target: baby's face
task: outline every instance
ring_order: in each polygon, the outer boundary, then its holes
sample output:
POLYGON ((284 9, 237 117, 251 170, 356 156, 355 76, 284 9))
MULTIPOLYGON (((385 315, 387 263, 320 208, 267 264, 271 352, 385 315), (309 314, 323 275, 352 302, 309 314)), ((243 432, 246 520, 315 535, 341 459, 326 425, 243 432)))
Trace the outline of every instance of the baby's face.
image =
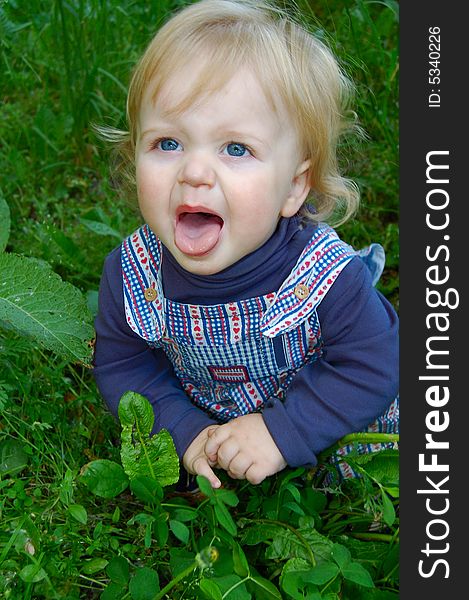
POLYGON ((140 210, 145 220, 184 269, 196 274, 209 275, 221 271, 261 246, 273 234, 280 216, 289 217, 295 214, 307 196, 307 163, 300 160, 296 131, 286 110, 281 107, 274 111, 257 80, 249 70, 241 70, 223 87, 180 114, 170 112, 185 97, 196 74, 189 67, 186 72, 173 77, 164 85, 155 102, 147 95, 142 104, 139 118, 140 134, 136 149, 136 173, 140 210))

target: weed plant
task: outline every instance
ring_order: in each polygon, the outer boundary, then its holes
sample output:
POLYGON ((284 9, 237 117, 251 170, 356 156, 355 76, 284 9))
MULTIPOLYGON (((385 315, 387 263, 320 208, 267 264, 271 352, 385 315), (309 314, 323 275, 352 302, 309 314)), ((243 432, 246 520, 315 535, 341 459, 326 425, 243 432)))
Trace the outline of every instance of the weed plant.
MULTIPOLYGON (((385 600, 398 597, 398 482, 395 451, 357 465, 364 477, 324 490, 307 471, 289 469, 257 486, 225 479, 224 489, 214 492, 200 479, 200 495, 176 495, 174 488, 143 480, 103 498, 83 480, 83 466, 98 459, 120 464, 120 427, 105 410, 87 366, 44 348, 36 339, 4 327, 0 342, 0 597, 8 600, 98 598, 109 599, 282 598, 385 600)), ((0 230, 6 226, 5 200, 9 207, 10 237, 0 235, 0 247, 6 244, 5 253, 31 259, 30 265, 48 265, 66 281, 81 290, 93 315, 104 256, 140 223, 135 207, 121 199, 110 176, 108 150, 95 138, 92 123, 123 126, 126 89, 132 67, 159 25, 184 0, 150 0, 143 2, 108 0, 0 0, 0 84, 2 108, 0 123, 0 230)), ((358 217, 341 228, 341 236, 357 248, 376 240, 386 247, 387 265, 379 288, 398 308, 398 105, 397 1, 367 2, 360 0, 285 0, 284 6, 297 13, 330 44, 357 85, 356 113, 367 138, 343 143, 342 158, 344 169, 360 185, 363 201, 358 217)))

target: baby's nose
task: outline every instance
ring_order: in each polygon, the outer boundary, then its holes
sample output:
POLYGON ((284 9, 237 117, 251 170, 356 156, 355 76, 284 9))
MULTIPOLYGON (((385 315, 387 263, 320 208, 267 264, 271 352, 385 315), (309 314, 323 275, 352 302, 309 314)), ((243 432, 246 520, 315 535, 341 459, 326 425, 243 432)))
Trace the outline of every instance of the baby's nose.
POLYGON ((215 183, 215 173, 208 156, 200 154, 187 156, 178 174, 178 182, 182 184, 185 183, 195 187, 204 186, 213 187, 215 183))

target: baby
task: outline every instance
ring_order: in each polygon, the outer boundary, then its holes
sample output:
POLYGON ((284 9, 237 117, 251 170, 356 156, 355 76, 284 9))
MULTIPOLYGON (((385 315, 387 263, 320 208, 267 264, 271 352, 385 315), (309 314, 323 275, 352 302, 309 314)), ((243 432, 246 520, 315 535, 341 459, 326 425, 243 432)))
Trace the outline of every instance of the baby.
POLYGON ((94 372, 99 389, 113 413, 126 389, 146 395, 155 410, 155 432, 165 427, 171 434, 186 471, 207 476, 213 487, 221 486, 215 468, 224 469, 230 477, 257 483, 287 466, 316 465, 316 454, 350 432, 365 429, 371 422, 373 431, 398 431, 397 316, 389 303, 373 286, 382 267, 382 247, 374 245, 360 256, 324 222, 332 217, 342 222, 353 214, 359 201, 356 187, 338 173, 336 150, 351 87, 330 51, 308 32, 277 9, 258 1, 202 0, 177 13, 154 37, 135 69, 127 97, 129 133, 121 132, 120 150, 134 172, 139 207, 145 223, 107 257, 101 282, 94 372), (378 258, 378 272, 371 273, 367 265, 375 265, 378 258))

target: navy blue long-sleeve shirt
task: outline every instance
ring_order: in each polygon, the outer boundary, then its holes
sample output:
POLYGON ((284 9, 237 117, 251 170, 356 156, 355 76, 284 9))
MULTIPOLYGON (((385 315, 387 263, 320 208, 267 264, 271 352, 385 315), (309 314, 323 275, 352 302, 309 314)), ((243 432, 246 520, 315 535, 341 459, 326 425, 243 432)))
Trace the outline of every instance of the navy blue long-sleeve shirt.
MULTIPOLYGON (((284 401, 273 399, 267 402, 263 410, 264 422, 289 466, 316 465, 316 454, 348 433, 361 430, 386 410, 398 391, 398 318, 392 306, 372 285, 368 267, 358 258, 354 258, 344 269, 317 309, 325 348, 320 359, 303 367, 296 375, 288 390, 284 401)), ((153 406, 155 415, 155 432, 165 427, 171 434, 180 457, 202 429, 217 422, 201 409, 192 404, 182 388, 167 357, 161 349, 151 349, 146 342, 128 327, 125 316, 119 247, 110 253, 105 262, 100 288, 98 315, 95 322, 97 336, 94 373, 98 387, 112 413, 116 415, 119 399, 125 391, 132 390, 144 395, 153 406)), ((225 303, 262 295, 277 290, 289 274, 310 237, 315 224, 304 226, 295 218, 281 220, 273 237, 260 248, 223 271, 212 276, 201 276, 187 273, 165 248, 163 252, 162 273, 165 297, 177 302, 208 305, 225 303)))

